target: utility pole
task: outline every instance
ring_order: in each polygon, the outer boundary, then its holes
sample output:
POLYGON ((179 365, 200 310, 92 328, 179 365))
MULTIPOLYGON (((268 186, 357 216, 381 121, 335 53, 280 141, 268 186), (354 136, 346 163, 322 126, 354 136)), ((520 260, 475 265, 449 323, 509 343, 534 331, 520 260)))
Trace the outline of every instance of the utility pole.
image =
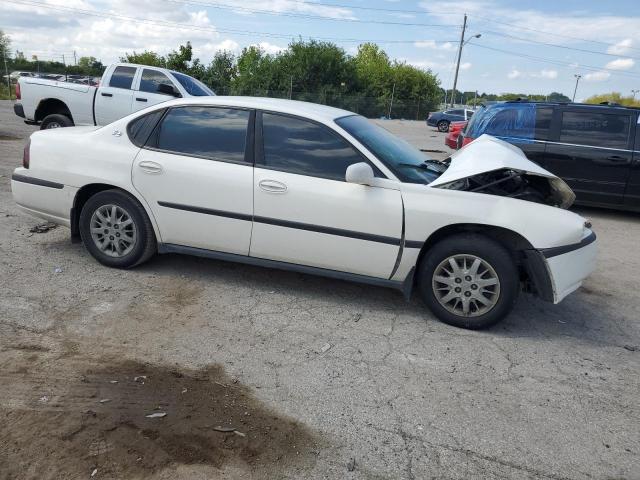
POLYGON ((631 91, 633 100, 635 101, 636 94, 639 93, 640 93, 640 90, 636 89, 632 89, 631 91))
POLYGON ((7 54, 6 49, 3 49, 3 55, 5 71, 6 75, 7 83, 9 98, 11 101, 11 79, 9 75, 7 63, 7 57, 6 59, 7 54))
POLYGON ((393 104, 395 89, 395 84, 396 86, 395 80, 393 86, 392 90, 392 94, 389 108, 388 115, 388 119, 391 119, 391 112, 393 104))
POLYGON ((77 59, 76 52, 74 49, 73 53, 74 59, 74 65, 77 66, 77 59))
POLYGON ((576 83, 573 96, 572 102, 575 102, 575 99, 579 81, 582 76, 581 74, 574 74, 574 76, 576 79, 576 83))
POLYGON ((477 89, 474 93, 474 108, 478 107, 477 106, 477 96, 478 94, 477 89))
POLYGON ((65 57, 65 56, 66 55, 62 54, 63 63, 64 67, 65 77, 65 82, 67 82, 68 81, 67 72, 65 57))
POLYGON ((455 73, 452 96, 451 107, 454 107, 455 93, 456 89, 460 63, 461 59, 461 55, 464 42, 465 31, 466 31, 467 16, 465 13, 464 17, 458 53, 455 73))
POLYGON ((289 97, 290 101, 292 98, 292 86, 293 76, 290 76, 290 82, 289 97))

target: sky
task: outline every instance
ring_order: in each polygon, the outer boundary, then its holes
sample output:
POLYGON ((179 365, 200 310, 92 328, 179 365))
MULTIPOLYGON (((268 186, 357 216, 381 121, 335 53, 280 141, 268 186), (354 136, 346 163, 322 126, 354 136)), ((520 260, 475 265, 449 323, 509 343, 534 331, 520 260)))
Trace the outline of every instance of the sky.
POLYGON ((442 2, 427 0, 234 0, 1 0, 0 5, 0 28, 12 38, 12 48, 43 59, 72 61, 74 50, 77 56, 94 56, 106 64, 115 61, 126 52, 152 50, 164 54, 191 40, 195 55, 207 64, 218 49, 240 53, 243 47, 257 44, 270 53, 276 53, 298 37, 332 41, 354 55, 360 42, 375 41, 393 58, 435 72, 444 88, 452 88, 454 67, 464 14, 468 15, 466 37, 470 41, 463 48, 458 85, 458 90, 494 93, 513 92, 529 94, 546 94, 556 90, 572 97, 576 82, 575 75, 581 75, 576 102, 598 93, 617 91, 629 96, 635 88, 640 99, 640 0, 537 0, 467 0, 442 2))

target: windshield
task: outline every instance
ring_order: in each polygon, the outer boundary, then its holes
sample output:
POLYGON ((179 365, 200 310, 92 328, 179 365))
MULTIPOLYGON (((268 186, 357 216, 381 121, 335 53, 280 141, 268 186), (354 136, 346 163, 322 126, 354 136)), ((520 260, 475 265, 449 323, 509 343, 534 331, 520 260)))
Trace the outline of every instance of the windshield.
POLYGON ((438 161, 432 160, 410 144, 377 125, 358 115, 337 118, 335 122, 360 142, 392 171, 402 182, 428 184, 435 180, 446 169, 445 165, 438 161))
POLYGON ((173 71, 171 73, 191 96, 215 96, 215 93, 199 81, 189 76, 173 71))

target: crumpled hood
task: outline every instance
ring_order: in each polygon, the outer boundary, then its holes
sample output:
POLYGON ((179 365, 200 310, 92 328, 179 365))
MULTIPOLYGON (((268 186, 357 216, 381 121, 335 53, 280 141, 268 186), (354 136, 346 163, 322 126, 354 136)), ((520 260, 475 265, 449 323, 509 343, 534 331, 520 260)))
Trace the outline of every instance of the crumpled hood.
POLYGON ((561 209, 571 207, 575 199, 575 195, 571 189, 563 180, 529 160, 525 155, 522 150, 511 144, 487 134, 484 134, 477 139, 456 152, 451 157, 451 163, 445 172, 437 179, 427 186, 436 187, 476 175, 498 170, 506 169, 547 178, 554 194, 558 198, 561 209))

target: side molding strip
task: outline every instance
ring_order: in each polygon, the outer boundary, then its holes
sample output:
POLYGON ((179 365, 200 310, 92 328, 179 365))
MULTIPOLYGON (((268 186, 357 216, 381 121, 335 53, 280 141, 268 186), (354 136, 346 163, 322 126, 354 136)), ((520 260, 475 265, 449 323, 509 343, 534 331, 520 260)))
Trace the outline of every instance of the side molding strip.
POLYGON ((14 181, 42 186, 57 189, 63 189, 65 185, 58 183, 27 176, 16 174, 12 174, 11 179, 14 181))
POLYGON ((409 284, 410 282, 409 277, 413 278, 413 269, 410 273, 406 280, 402 282, 388 280, 386 279, 320 268, 260 258, 222 252, 198 248, 166 243, 162 243, 158 245, 158 253, 162 254, 169 253, 175 253, 191 255, 218 260, 227 261, 296 272, 298 273, 309 274, 342 280, 396 289, 402 291, 406 297, 410 291, 409 284))
POLYGON ((596 235, 594 231, 590 235, 579 242, 574 244, 548 248, 538 250, 544 255, 545 258, 550 258, 564 254, 584 247, 592 243, 596 240, 596 235))

